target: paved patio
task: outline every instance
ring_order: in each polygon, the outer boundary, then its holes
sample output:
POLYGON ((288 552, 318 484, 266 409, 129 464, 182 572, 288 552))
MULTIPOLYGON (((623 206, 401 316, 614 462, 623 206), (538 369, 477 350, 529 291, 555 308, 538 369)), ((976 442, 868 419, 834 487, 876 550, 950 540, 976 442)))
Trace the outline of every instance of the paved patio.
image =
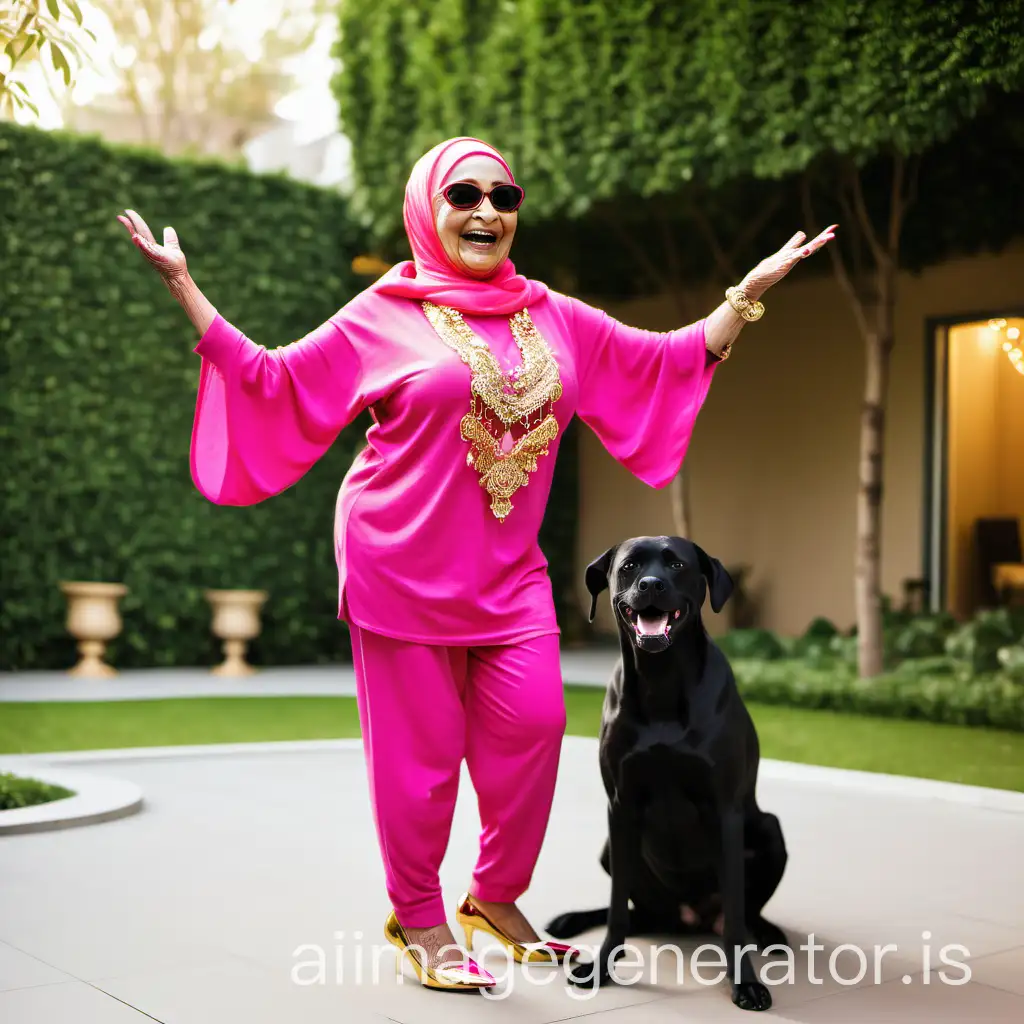
MULTIPOLYGON (((751 1019, 732 1005, 725 985, 702 984, 691 972, 694 944, 651 958, 652 940, 633 939, 643 956, 642 969, 622 969, 625 984, 591 995, 568 988, 558 969, 509 970, 500 956, 484 958, 501 983, 495 995, 439 993, 420 988, 409 971, 399 983, 381 929, 387 906, 373 835, 359 742, 338 742, 84 753, 26 758, 136 782, 146 795, 142 811, 130 818, 58 832, 11 836, 0 842, 0 1019, 6 1024, 235 1024, 358 1024, 503 1021, 532 1024, 592 1016, 595 1024, 650 1024, 751 1019)), ((775 1006, 766 1018, 784 1022, 947 1021, 1024 1021, 1024 796, 767 762, 760 783, 761 802, 781 816, 790 852, 788 872, 768 911, 805 949, 797 953, 792 981, 772 986, 775 1006), (964 980, 964 969, 943 964, 939 951, 953 943, 967 948, 945 951, 970 967, 969 983, 954 986, 939 979, 964 980), (867 957, 864 979, 850 986, 862 966, 853 948, 831 955, 841 943, 854 943, 867 957)), ((608 885, 597 863, 604 816, 593 739, 567 738, 547 844, 523 909, 540 925, 560 910, 604 904, 608 885)), ((449 903, 461 892, 472 866, 478 820, 466 778, 441 879, 449 903)), ((715 957, 704 956, 703 977, 715 976, 715 957)), ((582 937, 586 945, 600 942, 598 931, 582 937)))
MULTIPOLYGON (((56 671, 0 672, 0 702, 61 701, 93 701, 235 696, 347 696, 355 694, 355 682, 351 664, 325 666, 268 667, 244 678, 225 678, 213 675, 205 668, 182 668, 126 670, 109 679, 81 679, 56 671)), ((561 656, 563 675, 568 685, 606 686, 616 660, 617 648, 564 649, 561 656)))

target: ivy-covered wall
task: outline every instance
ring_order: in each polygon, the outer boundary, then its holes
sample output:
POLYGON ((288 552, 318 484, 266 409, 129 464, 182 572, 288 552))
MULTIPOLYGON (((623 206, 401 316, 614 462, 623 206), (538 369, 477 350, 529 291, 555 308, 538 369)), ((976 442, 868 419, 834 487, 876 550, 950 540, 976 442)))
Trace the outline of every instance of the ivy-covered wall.
MULTIPOLYGON (((327 663, 348 658, 348 635, 336 618, 337 582, 332 533, 336 491, 364 437, 367 420, 345 430, 329 453, 296 486, 264 503, 246 508, 219 507, 205 500, 192 485, 188 456, 199 369, 194 328, 114 219, 124 206, 138 210, 159 237, 165 224, 175 226, 195 280, 223 315, 260 343, 275 347, 302 336, 338 309, 366 284, 349 269, 364 240, 340 195, 277 177, 256 176, 221 165, 166 160, 152 153, 106 146, 101 142, 0 124, 0 373, 0 446, 3 457, 0 551, 0 670, 61 669, 74 663, 74 643, 66 632, 61 580, 123 581, 130 590, 121 605, 125 629, 109 651, 118 667, 210 665, 219 655, 203 593, 207 587, 268 589, 262 636, 250 648, 253 662, 265 664, 327 663)), ((576 517, 574 451, 566 444, 542 541, 550 563, 561 615, 571 590, 576 517)))

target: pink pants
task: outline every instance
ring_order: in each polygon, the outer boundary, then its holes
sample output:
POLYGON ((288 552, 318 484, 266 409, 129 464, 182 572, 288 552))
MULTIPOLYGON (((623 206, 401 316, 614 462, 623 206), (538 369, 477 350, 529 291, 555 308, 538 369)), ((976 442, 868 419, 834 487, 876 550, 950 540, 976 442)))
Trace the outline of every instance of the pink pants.
POLYGON ((377 834, 384 865, 387 891, 400 924, 413 928, 433 927, 448 920, 439 882, 439 869, 447 848, 463 758, 477 794, 482 830, 479 853, 469 891, 484 901, 512 902, 528 888, 547 828, 566 720, 557 635, 544 636, 515 645, 474 648, 423 645, 389 639, 353 626, 351 632, 359 711, 377 834))

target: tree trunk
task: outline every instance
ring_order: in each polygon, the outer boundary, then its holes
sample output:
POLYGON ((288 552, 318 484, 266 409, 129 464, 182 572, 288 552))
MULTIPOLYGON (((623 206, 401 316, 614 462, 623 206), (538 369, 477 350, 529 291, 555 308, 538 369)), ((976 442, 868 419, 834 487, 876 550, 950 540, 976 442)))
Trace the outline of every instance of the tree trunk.
MULTIPOLYGON (((674 534, 682 538, 693 539, 693 528, 692 509, 690 497, 689 470, 685 460, 671 483, 669 489, 672 511, 674 534)), ((681 323, 687 323, 693 319, 692 314, 693 298, 674 280, 670 292, 675 310, 681 323)), ((677 261, 670 233, 665 231, 665 246, 670 255, 669 261, 674 267, 677 261)))
POLYGON ((674 530, 676 535, 688 539, 692 539, 692 524, 689 485, 689 472, 684 464, 670 484, 674 530))
POLYGON ((866 370, 861 419, 856 535, 855 602, 858 631, 858 674, 863 679, 876 677, 884 670, 881 568, 881 527, 886 409, 891 354, 894 338, 894 314, 895 274, 890 267, 880 267, 877 272, 878 295, 866 338, 866 370))
MULTIPOLYGON (((894 154, 887 233, 880 235, 869 214, 857 166, 848 160, 835 183, 837 197, 847 223, 852 229, 852 274, 837 245, 829 248, 838 283, 848 298, 865 346, 865 377, 861 416, 857 501, 854 597, 858 636, 858 674, 861 679, 873 679, 884 670, 884 639, 882 613, 881 550, 881 520, 884 468, 886 412, 891 352, 894 344, 895 304, 899 263, 899 241, 906 211, 916 198, 918 162, 910 167, 909 186, 906 190, 907 166, 901 154, 894 154), (862 257, 865 247, 871 259, 872 271, 866 271, 862 257)), ((805 174, 801 183, 802 205, 810 223, 815 222, 811 199, 811 178, 805 174)))

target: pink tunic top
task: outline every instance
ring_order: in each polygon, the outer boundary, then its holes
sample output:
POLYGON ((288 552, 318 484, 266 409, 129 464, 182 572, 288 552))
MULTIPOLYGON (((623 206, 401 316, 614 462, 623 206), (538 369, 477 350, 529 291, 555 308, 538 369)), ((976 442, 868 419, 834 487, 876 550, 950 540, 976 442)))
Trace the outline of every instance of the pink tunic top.
MULTIPOLYGON (((558 439, 512 500, 513 509, 503 523, 496 518, 476 468, 467 465, 468 444, 460 437, 460 423, 470 406, 470 368, 434 332, 417 300, 362 292, 309 336, 273 351, 255 343, 218 316, 195 349, 203 359, 190 455, 196 488, 214 504, 251 506, 295 484, 360 412, 369 410, 373 420, 364 447, 340 486, 335 515, 335 544, 339 578, 339 617, 366 630, 406 641, 456 645, 507 644, 558 630, 550 581, 538 537, 551 485, 558 439)), ((558 363, 563 391, 553 410, 562 432, 575 413, 592 429, 610 454, 641 480, 654 488, 666 487, 680 468, 717 364, 705 350, 704 320, 670 333, 654 333, 622 325, 602 311, 553 291, 528 309, 558 363)), ((506 373, 521 362, 506 316, 465 316, 466 323, 484 339, 506 373)))

